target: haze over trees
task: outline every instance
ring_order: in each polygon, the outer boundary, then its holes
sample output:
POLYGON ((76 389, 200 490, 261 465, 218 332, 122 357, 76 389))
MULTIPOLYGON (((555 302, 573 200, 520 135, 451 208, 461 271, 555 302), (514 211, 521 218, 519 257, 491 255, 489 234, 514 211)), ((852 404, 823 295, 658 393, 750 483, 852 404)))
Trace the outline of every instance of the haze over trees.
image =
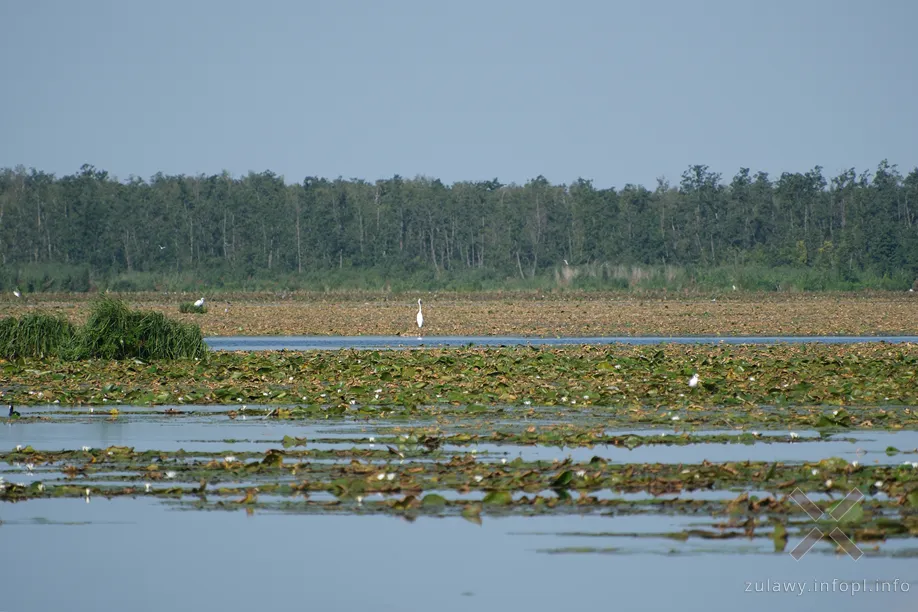
POLYGON ((496 180, 445 184, 436 179, 394 177, 374 182, 310 177, 291 185, 270 171, 235 178, 226 173, 210 176, 163 175, 119 181, 89 164, 64 177, 21 167, 0 170, 0 283, 4 289, 83 291, 104 286, 117 290, 150 289, 167 286, 254 287, 273 282, 275 286, 314 288, 342 286, 431 288, 440 287, 477 288, 565 283, 587 287, 622 288, 637 284, 680 287, 695 282, 760 289, 781 289, 781 278, 796 278, 800 289, 879 287, 907 290, 918 273, 918 168, 904 176, 884 159, 873 172, 848 171, 827 178, 820 167, 776 177, 744 168, 728 180, 701 164, 688 167, 677 186, 661 181, 651 189, 630 183, 621 188, 597 189, 589 179, 556 186, 540 175, 523 185, 506 185, 496 180))

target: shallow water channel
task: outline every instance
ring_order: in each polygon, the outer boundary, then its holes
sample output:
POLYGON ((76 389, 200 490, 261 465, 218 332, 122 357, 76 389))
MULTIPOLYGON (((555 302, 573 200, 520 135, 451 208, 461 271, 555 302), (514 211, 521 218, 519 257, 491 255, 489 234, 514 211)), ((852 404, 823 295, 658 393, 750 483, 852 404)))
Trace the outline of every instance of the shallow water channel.
MULTIPOLYGON (((918 610, 918 541, 903 534, 859 545, 863 554, 856 561, 827 540, 818 543, 798 561, 788 553, 815 523, 798 514, 788 517, 788 547, 776 550, 771 511, 731 512, 729 502, 746 495, 760 499, 778 496, 775 481, 788 479, 780 470, 772 481, 760 477, 771 464, 818 479, 855 479, 866 470, 881 470, 889 483, 918 474, 917 431, 755 432, 662 429, 597 431, 616 443, 549 446, 526 439, 527 432, 557 426, 548 419, 437 421, 277 420, 267 415, 274 406, 174 406, 181 414, 167 415, 167 407, 40 407, 20 421, 0 421, 0 474, 5 488, 22 492, 0 504, 0 611, 131 609, 137 610, 260 609, 269 604, 296 609, 413 609, 556 610, 576 605, 596 609, 813 610, 853 610, 876 604, 894 612, 918 610), (680 479, 680 491, 653 489, 654 473, 668 469, 680 479), (692 489, 693 474, 705 477, 719 466, 727 470, 708 487, 692 489), (730 479, 748 461, 765 465, 753 479, 730 479), (508 497, 487 497, 510 482, 520 483, 508 497), (38 586, 46 575, 54 588, 38 586)), ((892 521, 907 520, 886 485, 866 487, 865 508, 892 521)), ((849 490, 823 487, 808 494, 818 505, 840 500, 849 490)))

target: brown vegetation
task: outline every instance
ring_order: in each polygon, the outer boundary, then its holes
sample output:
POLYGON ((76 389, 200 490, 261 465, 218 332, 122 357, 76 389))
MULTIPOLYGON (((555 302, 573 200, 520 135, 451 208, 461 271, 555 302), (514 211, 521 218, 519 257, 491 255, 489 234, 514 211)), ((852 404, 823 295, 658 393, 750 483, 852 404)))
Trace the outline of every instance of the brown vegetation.
MULTIPOLYGON (((207 314, 179 313, 179 304, 197 297, 184 294, 120 294, 132 308, 165 312, 170 318, 198 324, 207 335, 417 335, 415 317, 418 296, 424 298, 424 335, 624 336, 735 335, 847 335, 918 334, 918 297, 917 293, 822 294, 728 293, 715 298, 658 293, 641 295, 585 293, 390 294, 385 293, 341 293, 229 294, 207 297, 207 314)), ((0 317, 21 315, 38 309, 64 316, 77 325, 86 322, 93 296, 81 294, 33 294, 20 299, 9 296, 0 297, 0 317)))

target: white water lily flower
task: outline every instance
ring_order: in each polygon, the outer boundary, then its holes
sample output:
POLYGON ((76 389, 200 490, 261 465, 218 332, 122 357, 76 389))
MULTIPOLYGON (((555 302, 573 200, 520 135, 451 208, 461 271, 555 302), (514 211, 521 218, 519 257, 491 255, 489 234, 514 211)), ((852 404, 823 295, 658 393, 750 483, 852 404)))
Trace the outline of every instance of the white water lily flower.
POLYGON ((32 472, 34 467, 34 464, 31 463, 27 463, 25 466, 29 472, 32 472))
POLYGON ((674 421, 679 421, 680 419, 681 418, 677 415, 675 415, 670 419, 674 421))
POLYGON ((693 388, 697 386, 699 381, 699 377, 697 373, 695 373, 691 378, 688 383, 689 386, 693 388))
POLYGON ((151 488, 151 487, 150 483, 145 483, 145 492, 150 492, 151 488))
POLYGON ((91 447, 89 446, 84 446, 86 445, 82 446, 82 450, 83 452, 87 452, 91 451, 91 447))
POLYGON ((567 396, 563 396, 561 399, 562 402, 566 402, 567 400, 567 396))
POLYGON ((394 479, 396 475, 395 473, 390 473, 386 474, 386 479, 390 481, 394 480, 394 479))
POLYGON ((506 464, 507 463, 507 459, 506 458, 502 458, 501 461, 502 464, 506 464))
POLYGON ((360 505, 362 504, 363 496, 358 495, 356 498, 358 505, 360 505))
POLYGON ((21 446, 23 445, 17 445, 15 450, 17 451, 21 451, 23 447, 21 446))
POLYGON ((751 434, 752 435, 755 437, 757 437, 761 434, 760 433, 756 431, 752 431, 751 434))
POLYGON ((382 390, 383 389, 379 388, 375 390, 374 393, 378 393, 377 394, 382 392, 382 390))
POLYGON ((473 479, 477 482, 481 482, 483 480, 483 476, 479 475, 475 475, 473 479))
POLYGON ((884 484, 884 482, 879 480, 874 483, 874 486, 878 489, 882 488, 884 484))
POLYGON ((838 410, 834 410, 833 412, 833 416, 837 416, 839 411, 838 410))
POLYGON ((164 474, 167 479, 171 479, 175 477, 176 476, 176 472, 174 471, 168 471, 164 474))
POLYGON ((855 460, 851 463, 852 467, 856 468, 859 467, 859 462, 855 460))
POLYGON ((826 488, 831 488, 833 484, 833 480, 829 479, 825 481, 825 484, 826 488))
POLYGON ((381 480, 380 481, 385 479, 386 475, 385 473, 381 473, 377 474, 377 480, 381 480))
POLYGON ((815 476, 816 475, 818 474, 818 470, 814 468, 814 469, 811 470, 811 474, 815 476))
POLYGON ((683 469, 685 470, 682 470, 681 474, 688 474, 692 472, 688 469, 683 469))
POLYGON ((799 434, 798 434, 795 432, 790 432, 789 436, 790 436, 791 439, 795 439, 799 438, 799 434))
POLYGON ((232 463, 236 461, 236 457, 231 455, 227 456, 224 459, 226 463, 232 463))
POLYGON ((369 442, 375 442, 375 437, 373 436, 371 436, 368 438, 369 442))
POLYGON ((755 381, 755 378, 753 377, 749 377, 748 381, 753 382, 755 381))
POLYGON ((576 473, 577 476, 582 478, 586 476, 586 471, 584 470, 578 470, 576 473))
POLYGON ((44 487, 45 488, 43 483, 39 483, 37 487, 38 491, 44 491, 44 487))
POLYGON ((621 367, 621 365, 619 364, 617 364, 613 367, 616 369, 620 369, 621 367))
POLYGON ((660 435, 660 437, 666 437, 667 433, 666 432, 662 432, 660 435))

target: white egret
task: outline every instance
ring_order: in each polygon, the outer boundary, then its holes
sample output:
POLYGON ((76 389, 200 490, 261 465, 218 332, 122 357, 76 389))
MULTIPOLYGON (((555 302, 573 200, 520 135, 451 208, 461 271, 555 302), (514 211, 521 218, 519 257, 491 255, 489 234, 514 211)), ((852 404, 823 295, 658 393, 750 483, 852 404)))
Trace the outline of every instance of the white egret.
POLYGON ((699 381, 699 377, 697 373, 695 373, 691 378, 688 383, 690 387, 696 387, 699 381))
POLYGON ((421 336, 421 332, 423 325, 422 303, 421 299, 418 299, 419 310, 416 316, 416 319, 419 330, 419 339, 421 336))
POLYGON ((197 307, 202 307, 204 304, 205 300, 203 297, 201 298, 195 302, 194 301, 194 306, 197 307))

